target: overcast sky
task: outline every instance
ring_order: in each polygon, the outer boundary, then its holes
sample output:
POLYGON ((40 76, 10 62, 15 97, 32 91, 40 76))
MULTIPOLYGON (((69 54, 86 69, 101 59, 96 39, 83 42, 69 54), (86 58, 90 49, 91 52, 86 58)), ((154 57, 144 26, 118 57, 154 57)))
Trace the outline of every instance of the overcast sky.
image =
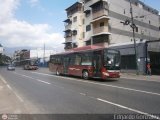
MULTIPOLYGON (((0 9, 1 7, 0 14, 0 43, 5 47, 17 47, 22 46, 37 47, 42 47, 45 41, 46 46, 49 47, 55 48, 62 47, 62 43, 64 42, 64 25, 63 21, 67 18, 66 15, 65 9, 77 1, 78 0, 0 0, 0 9)), ((160 11, 160 0, 141 0, 150 6, 155 8, 160 11)))

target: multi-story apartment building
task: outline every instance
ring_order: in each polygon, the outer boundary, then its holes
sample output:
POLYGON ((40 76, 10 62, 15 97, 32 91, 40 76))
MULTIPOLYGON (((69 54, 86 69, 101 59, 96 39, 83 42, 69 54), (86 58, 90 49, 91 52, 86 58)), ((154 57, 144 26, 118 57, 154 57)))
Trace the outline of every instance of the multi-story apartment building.
POLYGON ((77 47, 83 46, 83 23, 82 19, 84 18, 83 9, 82 3, 78 2, 77 2, 71 6, 70 7, 66 9, 67 13, 67 19, 63 22, 65 22, 65 36, 64 34, 65 40, 66 40, 64 44, 65 44, 65 50, 71 49, 77 47))
MULTIPOLYGON (((126 61, 131 58, 135 59, 135 54, 134 49, 139 49, 134 47, 133 31, 132 27, 134 27, 135 34, 135 38, 137 45, 141 43, 145 43, 145 41, 154 41, 159 39, 160 28, 159 21, 159 12, 153 8, 150 7, 142 2, 138 0, 81 0, 66 9, 68 18, 64 21, 67 23, 65 31, 65 36, 66 40, 65 45, 65 50, 71 49, 75 47, 78 47, 90 45, 94 45, 104 47, 111 47, 116 48, 120 50, 122 55, 122 59, 125 59, 126 61), (134 23, 132 25, 131 16, 131 6, 132 6, 133 19, 134 23), (127 43, 131 47, 127 48, 127 43), (75 30, 77 34, 73 34, 75 30), (75 18, 78 20, 75 22, 75 18), (130 7, 130 2, 132 3, 130 7)), ((154 42, 156 43, 148 44, 146 53, 138 54, 137 57, 138 61, 143 63, 138 64, 143 64, 143 68, 144 68, 146 60, 146 55, 148 51, 153 52, 160 52, 160 42, 154 42)), ((137 62, 133 62, 133 64, 126 66, 126 68, 135 69, 136 63, 137 62)), ((141 50, 137 50, 137 54, 138 52, 141 50)), ((144 69, 142 70, 139 71, 145 71, 144 69)))

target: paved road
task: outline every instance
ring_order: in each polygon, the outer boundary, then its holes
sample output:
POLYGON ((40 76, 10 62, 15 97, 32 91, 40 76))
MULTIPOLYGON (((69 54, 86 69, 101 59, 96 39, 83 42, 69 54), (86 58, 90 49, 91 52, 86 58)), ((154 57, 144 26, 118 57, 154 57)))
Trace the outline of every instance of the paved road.
MULTIPOLYGON (((143 114, 150 116, 152 114, 158 114, 160 110, 160 82, 153 81, 140 81, 136 80, 122 79, 111 81, 105 81, 105 82, 97 80, 88 80, 88 81, 78 78, 60 76, 56 76, 45 70, 41 69, 37 71, 27 71, 20 69, 22 68, 17 68, 16 71, 8 71, 4 68, 0 69, 0 73, 6 81, 12 88, 21 98, 25 102, 29 101, 31 103, 38 109, 37 113, 61 113, 82 114, 84 113, 109 114, 109 113, 114 114, 126 113, 143 114)), ((156 116, 151 116, 154 117, 156 116)))

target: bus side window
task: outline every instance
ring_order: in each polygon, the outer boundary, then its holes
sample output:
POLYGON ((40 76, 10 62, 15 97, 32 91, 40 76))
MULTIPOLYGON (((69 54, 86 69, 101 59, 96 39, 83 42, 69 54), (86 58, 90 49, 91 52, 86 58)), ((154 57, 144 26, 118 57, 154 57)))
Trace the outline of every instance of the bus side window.
POLYGON ((90 55, 88 54, 83 54, 82 59, 82 61, 81 65, 92 65, 92 59, 90 55))
POLYGON ((74 65, 75 60, 75 56, 74 55, 70 55, 69 58, 69 65, 74 65))
POLYGON ((80 55, 76 55, 75 58, 75 65, 81 65, 81 56, 80 55))

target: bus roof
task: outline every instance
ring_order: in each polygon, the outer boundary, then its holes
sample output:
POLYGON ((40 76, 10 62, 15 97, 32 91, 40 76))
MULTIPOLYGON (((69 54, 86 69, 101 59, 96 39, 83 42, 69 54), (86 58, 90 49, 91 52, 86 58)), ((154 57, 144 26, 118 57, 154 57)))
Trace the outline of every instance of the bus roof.
POLYGON ((91 45, 87 46, 81 47, 70 49, 72 50, 68 51, 56 54, 54 55, 58 55, 69 54, 78 52, 91 51, 103 49, 106 47, 97 46, 91 45))
POLYGON ((103 49, 105 47, 98 46, 90 45, 88 46, 81 47, 75 48, 72 50, 76 52, 85 51, 92 50, 103 49))

